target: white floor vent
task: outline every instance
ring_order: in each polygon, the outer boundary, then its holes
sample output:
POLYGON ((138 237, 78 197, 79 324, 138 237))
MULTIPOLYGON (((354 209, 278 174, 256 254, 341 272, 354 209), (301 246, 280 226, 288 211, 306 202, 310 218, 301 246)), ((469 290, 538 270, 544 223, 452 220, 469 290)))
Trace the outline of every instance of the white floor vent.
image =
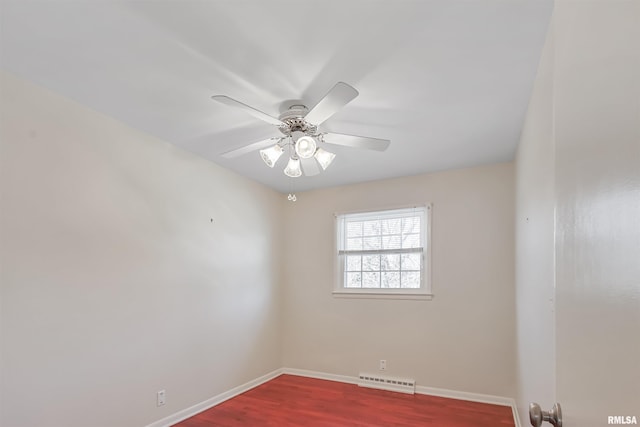
POLYGON ((359 373, 359 378, 358 385, 362 387, 374 388, 411 394, 415 394, 415 380, 411 379, 392 377, 363 373, 359 373))

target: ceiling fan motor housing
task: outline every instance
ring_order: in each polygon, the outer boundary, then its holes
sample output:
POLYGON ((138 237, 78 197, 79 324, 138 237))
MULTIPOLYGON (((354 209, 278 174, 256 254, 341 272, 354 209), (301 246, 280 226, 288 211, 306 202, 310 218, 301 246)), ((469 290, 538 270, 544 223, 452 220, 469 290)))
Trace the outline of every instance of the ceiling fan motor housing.
POLYGON ((279 116, 279 120, 285 124, 278 127, 279 129, 285 136, 291 136, 292 133, 297 131, 305 133, 307 135, 314 135, 317 130, 317 126, 307 122, 304 118, 308 112, 307 106, 302 105, 292 105, 290 108, 279 116))

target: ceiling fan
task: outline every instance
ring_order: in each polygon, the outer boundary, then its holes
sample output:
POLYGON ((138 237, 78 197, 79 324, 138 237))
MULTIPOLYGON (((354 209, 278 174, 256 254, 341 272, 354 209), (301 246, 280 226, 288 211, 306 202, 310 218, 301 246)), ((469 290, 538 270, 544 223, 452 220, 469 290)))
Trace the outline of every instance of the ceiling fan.
POLYGON ((390 140, 343 134, 322 132, 317 128, 358 95, 358 91, 346 83, 338 82, 313 108, 309 109, 303 104, 294 104, 276 118, 232 98, 222 95, 211 96, 213 100, 242 110, 265 122, 275 125, 283 135, 262 140, 222 154, 225 158, 233 158, 256 150, 260 150, 261 157, 268 166, 273 168, 278 160, 288 148, 289 160, 283 172, 290 177, 300 177, 303 173, 307 176, 317 175, 320 171, 318 165, 324 170, 329 166, 336 155, 320 147, 325 144, 329 144, 380 151, 385 151, 390 144, 390 140))

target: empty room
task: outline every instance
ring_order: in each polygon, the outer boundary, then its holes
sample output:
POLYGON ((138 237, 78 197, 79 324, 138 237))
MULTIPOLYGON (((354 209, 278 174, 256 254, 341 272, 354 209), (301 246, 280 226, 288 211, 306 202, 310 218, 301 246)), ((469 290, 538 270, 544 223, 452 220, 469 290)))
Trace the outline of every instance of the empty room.
POLYGON ((0 0, 0 427, 405 426, 458 427, 512 426, 597 427, 638 423, 640 413, 640 5, 637 0, 182 0, 0 0))

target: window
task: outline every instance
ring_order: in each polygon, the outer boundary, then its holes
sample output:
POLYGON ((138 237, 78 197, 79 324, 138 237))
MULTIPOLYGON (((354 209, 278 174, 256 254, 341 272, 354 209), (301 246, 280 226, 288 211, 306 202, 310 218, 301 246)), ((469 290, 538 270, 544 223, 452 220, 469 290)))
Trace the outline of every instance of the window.
POLYGON ((394 297, 408 296, 425 297, 430 296, 429 265, 429 255, 430 205, 408 208, 380 211, 337 215, 337 269, 338 279, 334 293, 338 296, 367 296, 394 297))

